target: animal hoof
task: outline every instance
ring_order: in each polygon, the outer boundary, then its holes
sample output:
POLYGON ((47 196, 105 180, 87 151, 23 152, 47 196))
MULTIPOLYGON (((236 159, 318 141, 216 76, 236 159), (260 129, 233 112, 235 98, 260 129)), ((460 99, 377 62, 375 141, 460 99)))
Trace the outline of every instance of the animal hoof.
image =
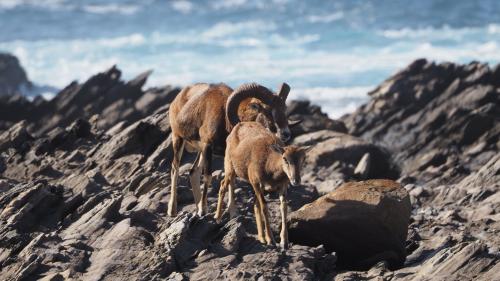
POLYGON ((280 243, 280 247, 284 250, 288 249, 288 243, 282 242, 280 243))
POLYGON ((214 218, 217 224, 220 224, 222 220, 222 215, 220 215, 216 213, 214 216, 214 218))
POLYGON ((173 217, 175 217, 177 214, 177 209, 175 204, 171 205, 169 204, 167 212, 168 216, 173 217))
POLYGON ((197 210, 198 217, 199 215, 200 217, 203 216, 208 213, 208 208, 205 204, 205 206, 201 205, 203 206, 198 205, 197 210))

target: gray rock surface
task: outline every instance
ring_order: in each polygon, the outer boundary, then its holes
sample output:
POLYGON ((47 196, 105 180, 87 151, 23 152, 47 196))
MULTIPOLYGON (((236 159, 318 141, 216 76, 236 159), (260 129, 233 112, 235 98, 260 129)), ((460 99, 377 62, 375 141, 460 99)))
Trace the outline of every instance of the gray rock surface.
MULTIPOLYGON (((0 280, 287 280, 431 280, 435 279, 494 280, 499 274, 500 218, 498 116, 499 70, 475 63, 469 65, 435 64, 420 60, 389 79, 371 93, 372 100, 341 121, 329 119, 318 107, 305 102, 292 102, 289 109, 292 119, 303 119, 302 123, 294 128, 295 144, 317 143, 304 169, 303 185, 289 189, 288 204, 292 212, 332 191, 347 181, 384 177, 396 178, 408 193, 412 209, 405 247, 407 256, 402 268, 394 270, 390 258, 373 259, 374 266, 364 271, 351 271, 342 265, 341 256, 330 252, 326 238, 319 246, 296 240, 286 252, 278 248, 261 245, 256 239, 256 229, 253 214, 253 193, 247 183, 237 181, 236 198, 240 216, 231 220, 224 214, 222 224, 216 224, 211 215, 197 218, 187 174, 194 157, 188 153, 183 160, 178 195, 180 213, 175 219, 166 216, 170 179, 171 143, 168 119, 168 104, 179 90, 170 87, 142 90, 149 71, 128 82, 120 80, 121 72, 115 67, 94 76, 84 83, 71 83, 51 101, 40 99, 29 101, 19 96, 0 97, 0 280)), ((209 210, 214 213, 219 184, 222 177, 222 159, 214 157, 214 183, 208 194, 209 210)), ((280 226, 279 199, 274 195, 268 195, 272 227, 276 237, 280 226)))
MULTIPOLYGON (((500 85, 499 66, 492 70, 486 65, 475 62, 465 65, 446 63, 438 64, 424 60, 418 60, 391 77, 370 93, 372 99, 353 113, 342 118, 348 128, 350 134, 371 141, 388 149, 397 165, 401 168, 401 176, 399 180, 409 192, 413 208, 407 246, 408 255, 404 268, 390 272, 384 263, 354 278, 394 280, 496 280, 500 275, 499 266, 500 226, 499 222, 500 204, 500 187, 499 183, 500 165, 500 85)), ((354 274, 348 272, 337 275, 336 280, 352 280, 354 274)))
POLYGON ((128 125, 153 113, 161 107, 171 102, 180 89, 169 86, 160 88, 142 89, 152 71, 147 71, 128 81, 121 80, 121 71, 114 65, 109 69, 93 76, 83 83, 73 82, 60 91, 53 100, 47 101, 40 96, 30 102, 27 98, 19 95, 0 97, 0 130, 5 130, 13 124, 22 120, 29 121, 28 131, 34 135, 40 135, 45 134, 58 127, 66 127, 78 118, 87 120, 93 117, 95 126, 102 130, 107 130, 123 120, 124 125, 128 125))

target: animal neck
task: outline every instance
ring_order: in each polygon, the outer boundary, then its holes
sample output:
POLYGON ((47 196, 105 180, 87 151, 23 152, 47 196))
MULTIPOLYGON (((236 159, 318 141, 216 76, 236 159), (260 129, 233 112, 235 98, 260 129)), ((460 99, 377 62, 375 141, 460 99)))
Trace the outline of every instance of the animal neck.
POLYGON ((287 177, 284 171, 283 172, 282 159, 282 155, 273 151, 272 150, 267 159, 266 168, 266 169, 270 174, 274 180, 281 180, 287 177))

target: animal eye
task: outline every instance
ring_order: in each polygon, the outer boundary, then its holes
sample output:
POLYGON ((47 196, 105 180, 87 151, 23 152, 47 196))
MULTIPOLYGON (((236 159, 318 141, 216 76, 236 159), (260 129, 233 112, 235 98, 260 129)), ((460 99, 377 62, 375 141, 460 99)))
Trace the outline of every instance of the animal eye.
POLYGON ((286 165, 287 164, 288 166, 289 163, 287 159, 285 158, 283 158, 283 159, 286 165))
POLYGON ((250 103, 249 107, 250 105, 250 109, 251 108, 254 110, 259 110, 260 107, 259 104, 255 103, 250 103))

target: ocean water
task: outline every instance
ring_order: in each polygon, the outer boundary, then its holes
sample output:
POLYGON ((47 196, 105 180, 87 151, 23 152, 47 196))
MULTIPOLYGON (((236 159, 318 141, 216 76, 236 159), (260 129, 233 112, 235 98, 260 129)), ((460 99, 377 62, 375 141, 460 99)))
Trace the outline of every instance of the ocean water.
POLYGON ((306 98, 322 106, 332 118, 342 115, 367 100, 367 92, 386 78, 415 59, 423 57, 433 60, 466 63, 476 59, 494 65, 500 61, 500 1, 492 0, 422 0, 418 1, 354 0, 321 1, 315 0, 212 0, 188 1, 144 0, 140 1, 98 0, 81 1, 69 0, 0 0, 0 50, 16 54, 33 82, 61 88, 73 80, 82 80, 117 63, 127 79, 149 69, 154 69, 147 86, 172 84, 181 86, 193 82, 224 82, 234 87, 244 82, 256 81, 274 89, 284 80, 292 86, 291 98, 306 98))

